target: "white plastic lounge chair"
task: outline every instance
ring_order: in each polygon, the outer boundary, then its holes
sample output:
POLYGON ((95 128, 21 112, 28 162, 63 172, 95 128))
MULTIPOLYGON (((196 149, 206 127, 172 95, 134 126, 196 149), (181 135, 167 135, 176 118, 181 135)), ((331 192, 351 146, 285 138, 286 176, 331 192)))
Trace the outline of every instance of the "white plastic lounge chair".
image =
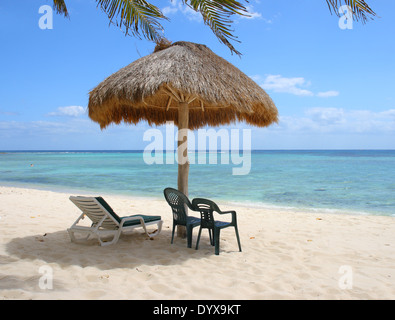
POLYGON ((159 234, 161 230, 163 222, 160 216, 134 215, 125 217, 119 217, 112 209, 102 197, 92 197, 72 196, 69 198, 82 212, 82 213, 72 226, 67 230, 70 236, 72 242, 81 242, 81 239, 75 238, 75 233, 87 234, 84 241, 88 240, 90 236, 96 236, 101 246, 113 244, 117 242, 121 234, 122 233, 126 233, 136 228, 143 228, 147 235, 151 238, 159 234), (91 227, 78 225, 79 221, 84 218, 86 215, 92 222, 91 227), (157 230, 152 233, 148 232, 146 226, 157 224, 157 230), (103 241, 102 237, 113 236, 112 241, 103 241))

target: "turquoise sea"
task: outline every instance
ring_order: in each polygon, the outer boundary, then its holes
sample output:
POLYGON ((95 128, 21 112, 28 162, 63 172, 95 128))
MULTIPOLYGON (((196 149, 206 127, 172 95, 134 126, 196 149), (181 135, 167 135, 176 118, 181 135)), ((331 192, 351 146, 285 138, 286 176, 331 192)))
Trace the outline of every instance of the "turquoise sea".
MULTIPOLYGON (((237 167, 231 160, 229 164, 221 164, 220 158, 225 155, 219 152, 217 164, 191 164, 189 178, 189 197, 204 197, 234 203, 258 206, 288 208, 304 210, 322 210, 330 212, 395 216, 395 150, 364 151, 348 150, 332 150, 328 151, 251 151, 251 169, 248 175, 232 175, 232 168, 237 167)), ((177 187, 177 164, 155 164, 149 165, 143 160, 143 151, 2 151, 0 155, 0 185, 7 186, 30 187, 71 192, 77 195, 79 191, 96 195, 107 193, 134 196, 162 197, 164 187, 177 187)))

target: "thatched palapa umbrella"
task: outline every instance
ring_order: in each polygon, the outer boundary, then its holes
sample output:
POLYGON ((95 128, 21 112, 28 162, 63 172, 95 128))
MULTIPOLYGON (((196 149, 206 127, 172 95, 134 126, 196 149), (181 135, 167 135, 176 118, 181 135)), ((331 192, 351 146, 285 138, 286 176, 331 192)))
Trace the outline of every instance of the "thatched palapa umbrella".
MULTIPOLYGON (((205 45, 186 42, 177 42, 158 45, 153 53, 137 60, 112 75, 106 79, 90 92, 88 109, 90 118, 99 123, 102 129, 113 123, 117 124, 121 122, 137 124, 140 120, 145 120, 150 124, 160 125, 172 120, 179 127, 179 144, 186 143, 187 137, 180 135, 183 129, 196 129, 205 125, 216 126, 228 124, 237 120, 261 127, 267 126, 278 121, 278 112, 273 102, 266 92, 250 78, 233 65, 215 54, 205 45)), ((178 184, 178 189, 188 196, 188 179, 189 165, 188 161, 179 161, 183 157, 187 159, 187 149, 183 148, 184 154, 180 154, 179 147, 178 184)))

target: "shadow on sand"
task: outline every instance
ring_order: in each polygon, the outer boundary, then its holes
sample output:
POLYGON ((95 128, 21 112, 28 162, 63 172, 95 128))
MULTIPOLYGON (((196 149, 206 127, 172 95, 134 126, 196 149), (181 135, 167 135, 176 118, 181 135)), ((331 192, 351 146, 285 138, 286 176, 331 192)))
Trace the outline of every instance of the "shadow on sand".
MULTIPOLYGON (((169 228, 164 228, 161 233, 151 241, 145 234, 138 231, 128 235, 122 235, 117 243, 107 246, 100 247, 96 239, 92 239, 83 244, 72 243, 66 230, 40 235, 30 235, 25 237, 15 238, 6 244, 6 250, 12 258, 11 264, 16 258, 27 260, 40 260, 44 263, 55 263, 62 267, 72 266, 87 267, 96 267, 100 269, 105 270, 116 268, 137 268, 143 265, 178 265, 191 258, 196 259, 206 258, 214 254, 214 250, 209 244, 200 246, 199 250, 195 250, 193 241, 192 248, 187 248, 186 239, 175 238, 174 243, 170 245, 171 231, 169 228)), ((195 234, 193 239, 196 240, 195 234)))

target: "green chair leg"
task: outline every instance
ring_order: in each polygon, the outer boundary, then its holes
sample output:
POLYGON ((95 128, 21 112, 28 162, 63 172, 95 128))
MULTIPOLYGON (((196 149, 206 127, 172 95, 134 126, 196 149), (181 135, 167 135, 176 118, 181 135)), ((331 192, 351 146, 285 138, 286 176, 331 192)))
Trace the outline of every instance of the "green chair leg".
POLYGON ((214 246, 213 237, 212 235, 213 231, 212 229, 208 229, 209 233, 210 243, 213 247, 214 246))
POLYGON ((235 225, 235 231, 238 244, 239 248, 239 251, 242 252, 240 240, 238 230, 237 225, 235 225))
POLYGON ((192 238, 193 228, 190 224, 188 227, 187 225, 187 247, 190 248, 192 247, 192 238))
POLYGON ((216 229, 215 227, 214 231, 214 235, 215 251, 215 255, 219 255, 220 238, 220 229, 216 229))
POLYGON ((202 229, 200 226, 199 230, 197 240, 195 249, 198 250, 199 243, 202 229))
POLYGON ((171 244, 173 244, 174 237, 175 225, 173 222, 173 228, 172 233, 171 244))

